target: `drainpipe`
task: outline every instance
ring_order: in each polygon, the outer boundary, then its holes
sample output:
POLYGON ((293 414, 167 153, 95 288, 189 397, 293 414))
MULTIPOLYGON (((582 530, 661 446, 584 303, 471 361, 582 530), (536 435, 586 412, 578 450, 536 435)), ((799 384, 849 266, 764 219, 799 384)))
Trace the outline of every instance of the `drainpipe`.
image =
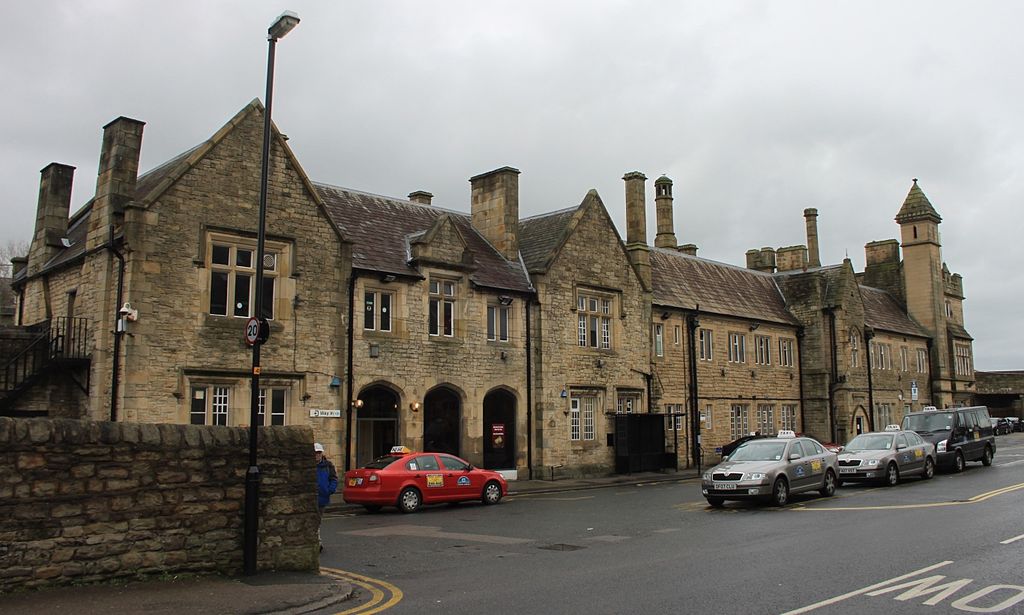
POLYGON ((354 352, 353 348, 354 322, 355 286, 358 273, 352 268, 348 288, 349 298, 347 332, 346 394, 347 400, 345 446, 345 471, 349 471, 351 464, 352 426, 352 414, 354 410, 353 399, 353 391, 354 381, 353 374, 354 352))
POLYGON ((532 437, 533 429, 533 418, 532 411, 533 407, 532 384, 532 341, 531 318, 531 300, 528 296, 525 301, 526 345, 526 400, 527 406, 526 410, 527 414, 527 462, 528 476, 529 480, 533 480, 533 464, 532 453, 533 441, 532 437))
POLYGON ((824 309, 829 318, 831 372, 829 378, 828 411, 830 438, 831 442, 836 442, 838 438, 834 397, 835 399, 835 388, 839 381, 836 333, 836 318, 834 310, 832 307, 824 309))
POLYGON ((864 337, 867 354, 867 358, 868 368, 867 373, 868 395, 869 410, 868 414, 869 422, 869 431, 875 431, 875 409, 873 401, 873 389, 872 374, 873 370, 872 359, 872 355, 870 347, 870 343, 874 336, 874 330, 866 326, 864 332, 864 337))
MULTIPOLYGON (((797 329, 796 335, 797 345, 798 361, 797 365, 798 371, 798 385, 799 389, 798 394, 800 403, 799 407, 800 411, 800 431, 806 434, 805 423, 805 399, 803 369, 803 340, 805 333, 805 328, 802 326, 797 329)), ((831 439, 835 443, 835 436, 831 439)), ((829 390, 833 389, 830 384, 829 390)), ((831 405, 831 394, 829 401, 831 405)))
POLYGON ((693 457, 699 475, 702 469, 702 453, 700 441, 700 411, 698 405, 698 386, 696 356, 696 333, 699 326, 699 304, 697 304, 693 312, 687 316, 687 324, 689 341, 688 348, 690 415, 692 450, 693 457))
POLYGON ((115 313, 114 346, 112 360, 111 392, 110 409, 110 421, 115 423, 118 419, 118 398, 121 345, 124 332, 124 322, 119 310, 123 304, 123 288, 125 268, 125 259, 123 254, 114 248, 114 228, 112 224, 109 228, 108 242, 104 247, 118 259, 118 278, 116 294, 115 313))

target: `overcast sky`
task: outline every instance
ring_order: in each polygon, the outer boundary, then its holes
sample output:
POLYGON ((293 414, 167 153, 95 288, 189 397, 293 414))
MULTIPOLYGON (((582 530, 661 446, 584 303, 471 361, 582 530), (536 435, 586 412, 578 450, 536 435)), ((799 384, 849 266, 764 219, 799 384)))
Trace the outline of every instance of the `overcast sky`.
POLYGON ((524 217, 577 205, 591 187, 597 189, 624 236, 624 173, 638 169, 648 176, 648 242, 654 239, 653 180, 664 173, 674 180, 676 234, 680 243, 697 243, 704 257, 743 266, 747 249, 805 244, 803 208, 818 208, 822 262, 839 263, 846 255, 862 271, 865 242, 899 237, 895 217, 915 177, 940 215, 944 260, 964 277, 966 326, 974 336, 977 369, 1023 369, 1024 239, 1024 127, 1022 7, 1010 2, 795 2, 424 1, 325 2, 78 0, 6 3, 7 34, 0 38, 0 115, 6 119, 0 151, 4 244, 32 238, 40 169, 53 160, 77 167, 73 212, 93 194, 103 125, 122 114, 146 122, 142 158, 143 172, 207 139, 247 102, 264 96, 268 26, 284 9, 298 12, 302 23, 278 45, 273 117, 313 180, 400 198, 415 190, 431 191, 438 206, 469 212, 469 177, 506 165, 520 169, 520 214, 524 217))

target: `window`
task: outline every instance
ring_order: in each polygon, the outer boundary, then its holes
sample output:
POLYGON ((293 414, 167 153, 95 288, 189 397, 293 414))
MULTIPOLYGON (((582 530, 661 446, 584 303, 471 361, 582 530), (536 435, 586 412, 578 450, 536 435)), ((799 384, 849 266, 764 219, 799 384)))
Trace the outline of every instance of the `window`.
POLYGON ((279 388, 261 388, 258 398, 259 425, 267 425, 265 416, 266 398, 269 390, 270 396, 271 418, 270 425, 285 425, 285 389, 279 388))
POLYGON ((870 367, 877 370, 892 370, 891 344, 871 342, 869 346, 870 350, 870 367))
POLYGON ((772 434, 776 433, 774 415, 774 405, 770 404, 758 404, 758 429, 763 434, 772 434))
POLYGON ((876 418, 877 422, 874 428, 877 430, 882 430, 888 425, 893 424, 892 419, 892 404, 888 403, 876 403, 876 418))
POLYGON ((904 346, 900 346, 900 371, 905 372, 909 372, 909 355, 908 348, 904 346))
POLYGON ((948 299, 945 302, 945 314, 947 318, 952 319, 953 317, 953 311, 951 303, 948 299))
POLYGON ((510 307, 501 305, 488 305, 487 310, 487 339, 491 341, 509 342, 509 317, 510 307))
POLYGON ((393 299, 394 295, 392 293, 373 291, 366 291, 364 297, 365 310, 364 315, 364 330, 378 330, 382 332, 390 332, 392 329, 392 313, 393 299))
POLYGON ((924 349, 917 349, 917 371, 920 373, 928 373, 928 362, 927 351, 924 349))
POLYGON ((429 285, 429 299, 428 332, 430 336, 454 337, 454 317, 456 296, 455 289, 455 282, 448 280, 430 280, 429 285))
POLYGON ((713 430, 714 423, 713 410, 713 404, 709 403, 705 405, 705 410, 701 418, 704 428, 709 431, 713 430))
POLYGON ((217 386, 212 387, 200 386, 193 386, 190 413, 190 423, 197 425, 227 425, 229 408, 229 387, 217 386))
MULTIPOLYGON (((256 251, 253 247, 232 244, 218 240, 211 244, 209 267, 210 275, 209 298, 209 313, 218 316, 248 317, 256 315, 252 308, 255 301, 256 251)), ((277 271, 278 255, 272 252, 265 252, 264 258, 263 299, 263 316, 271 320, 274 316, 274 300, 277 271)))
POLYGON ((585 347, 607 349, 611 349, 611 326, 612 302, 610 298, 580 293, 577 297, 578 327, 578 346, 585 347))
POLYGON ((654 326, 654 343, 655 355, 659 357, 664 357, 664 326, 660 323, 656 323, 654 326))
POLYGON ((698 330, 699 348, 699 360, 713 361, 713 332, 709 329, 702 328, 698 330))
POLYGON ((850 356, 850 367, 859 367, 859 336, 856 330, 851 330, 849 334, 850 356))
POLYGON ((955 363, 956 375, 961 376, 970 376, 973 372, 971 357, 971 349, 968 344, 954 343, 955 355, 955 363))
POLYGON ((755 363, 759 365, 771 365, 771 339, 769 336, 759 335, 755 335, 755 363))
POLYGON ((748 406, 744 404, 732 404, 730 412, 730 434, 732 441, 749 433, 748 412, 748 406))
POLYGON ((794 367, 794 340, 790 339, 784 339, 780 338, 779 343, 779 362, 781 366, 788 367, 794 367))
POLYGON ((674 325, 674 345, 681 345, 681 325, 674 325))
POLYGON ((729 333, 729 362, 740 363, 745 363, 745 335, 740 333, 729 333))
POLYGON ((796 405, 790 404, 783 404, 781 407, 781 422, 780 429, 796 431, 796 405))
POLYGON ((629 414, 640 411, 641 395, 639 392, 630 391, 628 392, 619 392, 617 397, 616 408, 616 413, 621 414, 629 414))
POLYGON ((592 396, 581 395, 570 397, 570 439, 574 441, 595 439, 595 412, 597 405, 597 396, 592 396))
POLYGON ((666 404, 666 411, 666 421, 667 429, 670 431, 677 431, 682 430, 683 412, 682 405, 678 404, 666 404))

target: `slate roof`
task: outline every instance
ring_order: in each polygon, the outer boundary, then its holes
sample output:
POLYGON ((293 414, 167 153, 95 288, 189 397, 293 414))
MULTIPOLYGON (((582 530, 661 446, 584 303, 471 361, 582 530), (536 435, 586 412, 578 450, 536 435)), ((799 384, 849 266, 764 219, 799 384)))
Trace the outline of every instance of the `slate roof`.
POLYGON ((941 222, 941 217, 935 210, 926 196, 917 184, 917 179, 913 179, 913 184, 902 206, 895 219, 899 223, 922 219, 930 219, 936 222, 941 222))
POLYGON ((519 232, 520 252, 528 271, 532 273, 540 273, 546 271, 552 258, 566 238, 573 218, 582 206, 578 206, 519 220, 519 232))
POLYGON ((930 337, 927 333, 909 316, 889 293, 881 289, 860 285, 859 289, 864 306, 865 323, 876 329, 919 337, 930 337))
POLYGON ((958 324, 954 323, 947 323, 947 331, 951 336, 962 339, 973 340, 973 338, 966 329, 962 326, 958 324))
POLYGON ((314 182, 314 186, 324 203, 328 213, 352 244, 353 268, 405 276, 422 277, 421 273, 409 263, 409 239, 428 230, 444 215, 450 216, 463 236, 473 257, 474 266, 469 275, 471 281, 480 286, 531 293, 533 288, 521 262, 508 261, 472 227, 470 215, 436 207, 314 182))
POLYGON ((650 248, 654 301, 656 305, 693 309, 699 304, 700 311, 748 319, 798 326, 800 322, 787 310, 784 298, 771 274, 709 260, 662 248, 650 248))

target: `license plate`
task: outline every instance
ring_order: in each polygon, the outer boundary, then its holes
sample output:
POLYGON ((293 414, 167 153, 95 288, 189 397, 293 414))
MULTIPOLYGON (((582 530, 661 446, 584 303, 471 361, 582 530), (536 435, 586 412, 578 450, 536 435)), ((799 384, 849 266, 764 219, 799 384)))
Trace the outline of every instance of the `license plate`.
POLYGON ((858 468, 850 467, 843 467, 839 468, 841 474, 845 474, 856 473, 857 469, 858 468))
POLYGON ((736 483, 727 483, 715 482, 712 487, 717 490, 732 490, 736 489, 736 483))
POLYGON ((350 478, 348 481, 348 485, 351 486, 356 486, 361 484, 363 479, 359 478, 350 478))

